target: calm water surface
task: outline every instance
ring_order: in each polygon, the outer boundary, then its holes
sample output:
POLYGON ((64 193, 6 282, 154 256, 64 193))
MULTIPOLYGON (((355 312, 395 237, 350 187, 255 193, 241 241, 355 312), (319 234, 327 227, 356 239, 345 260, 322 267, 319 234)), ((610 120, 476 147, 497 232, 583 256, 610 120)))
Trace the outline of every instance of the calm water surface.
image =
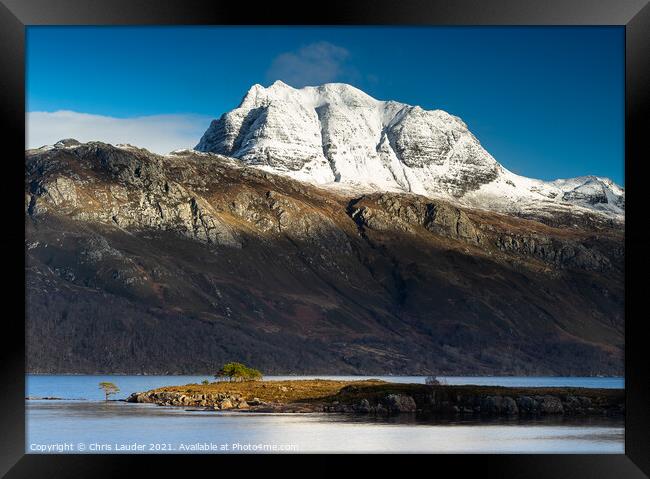
MULTIPOLYGON (((622 419, 591 418, 571 419, 555 418, 523 421, 505 419, 483 420, 422 420, 407 416, 379 418, 333 414, 261 414, 195 411, 144 404, 133 404, 116 401, 105 402, 97 384, 101 381, 112 381, 122 389, 115 399, 123 399, 131 393, 162 386, 195 383, 208 378, 204 376, 52 376, 30 375, 27 379, 26 397, 59 397, 60 401, 32 400, 26 401, 26 451, 33 453, 202 453, 241 452, 399 452, 470 453, 623 453, 624 428, 622 419)), ((516 386, 564 386, 617 388, 624 387, 623 378, 467 378, 444 378, 448 384, 470 384, 516 386)), ((424 382, 424 377, 392 377, 379 377, 392 382, 424 382)), ((310 376, 279 377, 265 379, 306 379, 310 376)), ((363 379, 368 377, 330 377, 332 379, 363 379)))

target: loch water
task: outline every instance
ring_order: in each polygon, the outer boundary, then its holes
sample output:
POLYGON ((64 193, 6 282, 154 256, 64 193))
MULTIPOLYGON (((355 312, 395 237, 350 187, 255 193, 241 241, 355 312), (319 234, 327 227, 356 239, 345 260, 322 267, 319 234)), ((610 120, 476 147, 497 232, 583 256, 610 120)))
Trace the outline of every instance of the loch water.
MULTIPOLYGON (((26 438, 26 453, 143 453, 370 452, 485 453, 624 453, 624 422, 622 418, 501 418, 425 419, 404 415, 387 418, 340 414, 278 414, 208 411, 194 411, 180 408, 112 401, 105 402, 97 383, 104 381, 114 382, 121 390, 113 399, 124 399, 131 393, 168 385, 199 383, 207 376, 89 376, 27 375, 26 381, 26 438), (60 398, 54 401, 37 398, 60 398)), ((447 384, 463 384, 535 387, 568 386, 575 387, 624 388, 624 378, 496 377, 442 377, 447 384)), ((390 382, 423 383, 424 377, 373 376, 390 382)), ((264 379, 310 379, 316 376, 275 376, 264 379)), ((322 379, 366 379, 371 377, 333 376, 317 376, 322 379)))

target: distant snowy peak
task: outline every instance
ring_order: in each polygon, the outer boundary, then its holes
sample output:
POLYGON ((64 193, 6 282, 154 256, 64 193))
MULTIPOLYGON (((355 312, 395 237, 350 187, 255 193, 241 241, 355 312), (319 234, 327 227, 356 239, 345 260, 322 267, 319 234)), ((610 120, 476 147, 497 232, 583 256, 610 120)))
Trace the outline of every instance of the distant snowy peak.
POLYGON ((592 213, 600 213, 615 220, 624 221, 625 209, 625 191, 608 178, 589 176, 551 181, 545 181, 523 177, 504 170, 504 174, 493 181, 483 185, 479 189, 469 192, 460 199, 463 204, 474 207, 527 216, 550 217, 557 213, 571 213, 575 214, 592 213))
POLYGON ((589 205, 606 204, 617 206, 624 209, 625 196, 623 188, 614 183, 611 179, 593 176, 577 177, 578 178, 556 180, 550 183, 563 191, 563 200, 577 202, 582 202, 589 205))
POLYGON ((267 88, 260 85, 252 86, 238 107, 212 122, 195 149, 234 157, 247 164, 316 184, 379 190, 411 192, 432 197, 442 197, 473 207, 516 213, 534 212, 538 210, 562 210, 572 207, 587 211, 596 211, 622 219, 624 215, 624 190, 610 180, 596 177, 585 177, 549 182, 521 177, 505 169, 487 152, 461 119, 441 110, 428 110, 398 102, 376 100, 362 91, 347 84, 335 83, 295 89, 279 81, 267 88))
POLYGON ((335 182, 368 185, 378 188, 404 190, 422 194, 445 193, 452 196, 460 196, 467 190, 496 177, 502 168, 480 145, 461 120, 441 110, 427 111, 419 107, 391 101, 379 101, 347 84, 333 84, 295 89, 279 81, 267 89, 257 84, 251 88, 238 108, 213 121, 195 149, 237 157, 248 164, 262 166, 320 184, 335 182))

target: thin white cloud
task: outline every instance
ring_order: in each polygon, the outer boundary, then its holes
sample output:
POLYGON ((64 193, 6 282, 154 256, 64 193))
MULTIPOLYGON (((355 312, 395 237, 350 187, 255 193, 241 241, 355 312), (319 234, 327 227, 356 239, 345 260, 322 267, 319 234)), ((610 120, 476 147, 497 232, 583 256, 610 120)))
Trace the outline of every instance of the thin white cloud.
POLYGON ((211 118, 197 115, 156 115, 127 118, 120 118, 62 110, 51 112, 27 112, 26 117, 26 148, 33 148, 53 144, 64 138, 73 138, 81 142, 98 141, 113 144, 126 143, 145 148, 153 152, 163 154, 182 148, 193 148, 209 125, 211 118))
POLYGON ((269 81, 281 80, 295 87, 301 87, 309 85, 319 85, 325 83, 348 79, 357 76, 358 72, 348 64, 350 52, 342 47, 324 41, 306 45, 296 51, 282 53, 274 59, 266 74, 269 81))

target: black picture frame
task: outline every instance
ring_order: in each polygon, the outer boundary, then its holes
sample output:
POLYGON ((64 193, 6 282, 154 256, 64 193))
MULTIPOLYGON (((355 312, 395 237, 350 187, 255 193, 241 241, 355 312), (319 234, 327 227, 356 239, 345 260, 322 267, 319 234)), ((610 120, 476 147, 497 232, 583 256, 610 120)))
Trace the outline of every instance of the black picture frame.
MULTIPOLYGON (((330 0, 312 8, 286 2, 255 6, 249 2, 227 2, 219 0, 0 0, 0 99, 4 133, 2 170, 3 192, 8 196, 3 216, 7 222, 2 235, 7 298, 2 331, 2 383, 0 472, 9 477, 86 477, 152 475, 157 467, 167 471, 171 460, 187 460, 187 456, 25 455, 25 389, 24 303, 24 255, 17 254, 24 246, 24 168, 19 160, 25 151, 25 25, 189 25, 193 24, 370 25, 619 25, 625 27, 626 90, 625 111, 626 261, 626 306, 625 367, 626 399, 625 453, 618 455, 513 455, 435 456, 432 473, 450 466, 456 475, 472 469, 498 477, 604 477, 629 478, 650 476, 650 381, 646 351, 649 339, 646 326, 647 314, 633 313, 635 306, 643 306, 635 292, 644 286, 631 281, 632 275, 643 270, 643 237, 635 236, 636 222, 641 222, 642 183, 640 169, 648 160, 644 142, 648 129, 650 78, 650 6, 648 0, 455 0, 356 0, 352 1, 330 0)), ((191 456, 193 467, 215 465, 215 456, 191 456)), ((311 458, 330 471, 337 464, 329 457, 317 456, 311 458)), ((395 456, 375 456, 369 461, 376 465, 395 463, 395 456)), ((228 462, 250 465, 250 457, 229 456, 228 462)), ((263 456, 272 468, 279 456, 263 456)))

